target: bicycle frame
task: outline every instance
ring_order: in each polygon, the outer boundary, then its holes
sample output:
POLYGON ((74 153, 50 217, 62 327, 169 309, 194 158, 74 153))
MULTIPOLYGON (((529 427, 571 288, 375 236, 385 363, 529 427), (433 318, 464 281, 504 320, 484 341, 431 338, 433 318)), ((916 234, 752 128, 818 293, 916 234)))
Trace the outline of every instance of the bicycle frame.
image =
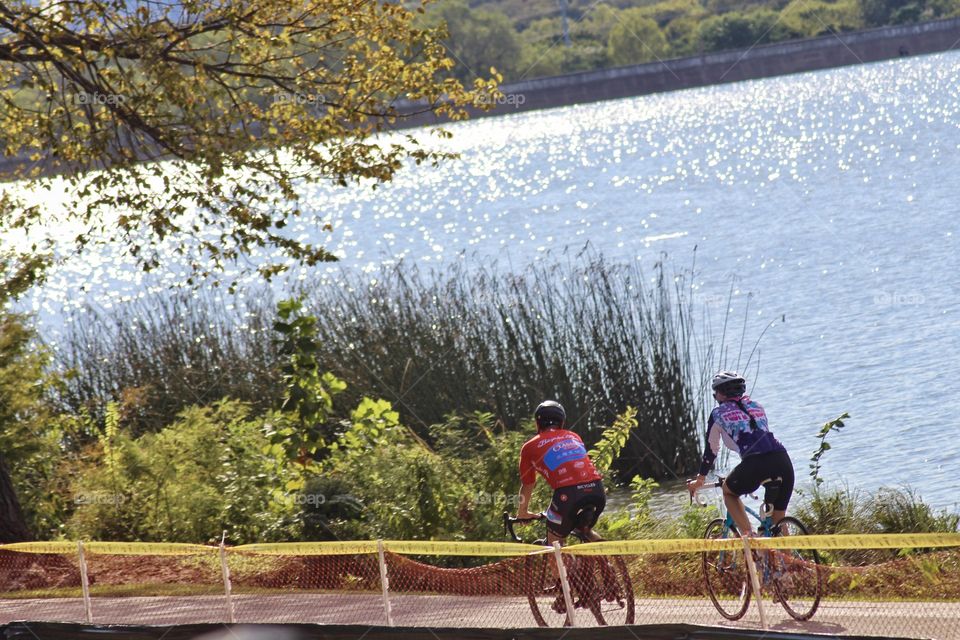
MULTIPOLYGON (((744 504, 745 513, 759 524, 758 532, 764 537, 774 537, 773 506, 764 502, 761 509, 762 514, 744 504)), ((738 530, 732 515, 724 506, 723 513, 724 522, 722 532, 724 538, 728 537, 731 530, 738 530)), ((765 585, 773 575, 773 571, 766 561, 766 554, 761 554, 758 568, 762 570, 761 580, 765 585)), ((722 487, 724 478, 720 477, 717 482, 704 485, 705 487, 716 488, 722 487)), ((725 557, 727 552, 721 550, 720 555, 721 562, 725 557)), ((695 497, 691 495, 691 502, 695 497)))
MULTIPOLYGON (((744 504, 744 508, 747 514, 755 520, 759 525, 758 532, 765 537, 772 537, 774 525, 772 514, 773 514, 773 506, 763 502, 762 508, 763 514, 759 513, 748 506, 744 504)), ((736 529, 736 524, 733 519, 732 514, 724 507, 722 511, 724 522, 724 535, 731 529, 736 529)), ((720 477, 716 482, 703 485, 706 488, 720 488, 723 484, 724 478, 720 477)), ((690 497, 691 503, 695 499, 692 493, 690 497)), ((756 495, 749 496, 756 499, 756 495)))
MULTIPOLYGON (((763 534, 766 537, 772 536, 774 524, 772 515, 768 515, 764 516, 744 504, 744 508, 747 514, 757 521, 759 528, 758 532, 763 534)), ((725 530, 732 528, 737 528, 731 513, 727 512, 725 516, 725 530)))
MULTIPOLYGON (((533 522, 545 521, 546 517, 545 513, 538 513, 532 518, 523 519, 511 517, 508 512, 503 512, 504 531, 516 542, 521 543, 522 541, 521 537, 516 534, 514 529, 514 525, 519 524, 527 524, 533 522)), ((589 542, 579 529, 573 529, 570 533, 582 543, 589 542)), ((539 544, 546 547, 546 537, 543 538, 535 540, 533 544, 539 544)))

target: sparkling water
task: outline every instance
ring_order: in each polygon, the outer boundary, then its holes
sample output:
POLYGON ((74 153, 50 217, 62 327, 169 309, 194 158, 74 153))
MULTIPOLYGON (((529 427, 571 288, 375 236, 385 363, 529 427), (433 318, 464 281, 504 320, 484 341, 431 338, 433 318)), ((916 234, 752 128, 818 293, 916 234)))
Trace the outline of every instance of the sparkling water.
MULTIPOLYGON (((589 245, 611 262, 639 262, 646 269, 665 256, 678 269, 696 269, 694 296, 710 316, 712 339, 720 343, 724 317, 729 313, 726 366, 743 366, 765 328, 748 370, 754 396, 766 407, 773 430, 789 449, 802 479, 821 424, 847 410, 852 416, 824 458, 824 477, 856 487, 911 485, 935 506, 957 510, 960 398, 960 259, 957 187, 960 183, 960 53, 949 53, 628 99, 504 116, 451 125, 453 140, 435 143, 425 129, 413 132, 427 143, 460 152, 462 158, 437 168, 411 166, 382 188, 312 186, 303 195, 316 220, 298 222, 293 233, 322 241, 342 262, 320 267, 334 280, 342 270, 369 270, 400 260, 437 267, 467 255, 518 271, 531 260, 554 260, 565 250, 589 245)), ((157 276, 143 276, 116 252, 107 249, 60 266, 31 303, 52 335, 68 307, 111 307, 182 280, 186 269, 173 265, 157 276)))

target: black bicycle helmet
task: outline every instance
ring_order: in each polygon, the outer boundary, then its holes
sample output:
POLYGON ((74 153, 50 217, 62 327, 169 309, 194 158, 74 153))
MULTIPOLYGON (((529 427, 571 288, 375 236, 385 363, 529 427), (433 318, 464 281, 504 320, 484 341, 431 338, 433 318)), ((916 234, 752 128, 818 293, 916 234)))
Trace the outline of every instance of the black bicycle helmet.
POLYGON ((549 400, 540 404, 537 408, 534 416, 538 431, 553 427, 561 427, 564 425, 566 418, 565 410, 557 401, 549 400))
POLYGON ((727 370, 723 370, 714 375, 712 382, 712 389, 719 392, 728 397, 738 397, 743 395, 746 391, 746 382, 744 378, 736 372, 727 370))

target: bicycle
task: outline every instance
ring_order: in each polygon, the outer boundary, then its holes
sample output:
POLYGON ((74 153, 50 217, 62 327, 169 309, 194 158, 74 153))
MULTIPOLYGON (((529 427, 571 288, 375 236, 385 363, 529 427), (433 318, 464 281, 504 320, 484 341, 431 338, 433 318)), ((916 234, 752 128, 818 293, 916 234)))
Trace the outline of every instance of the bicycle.
MULTIPOLYGON (((761 586, 772 588, 775 602, 779 602, 791 617, 799 621, 809 620, 817 611, 823 591, 819 554, 814 550, 752 551, 761 586)), ((728 620, 737 620, 743 617, 748 609, 751 597, 750 579, 742 550, 703 551, 702 562, 705 582, 709 596, 719 613, 728 620)), ((765 537, 788 535, 808 535, 807 527, 796 518, 787 516, 774 525, 772 517, 773 505, 763 502, 760 514, 745 505, 746 512, 759 523, 758 533, 765 537)), ((724 518, 713 519, 707 526, 704 539, 722 539, 740 535, 729 511, 724 518)), ((767 499, 774 502, 780 483, 779 478, 763 482, 767 499)), ((724 479, 720 477, 717 482, 703 485, 712 488, 721 487, 724 479)))
MULTIPOLYGON (((575 609, 588 609, 600 625, 625 625, 634 623, 635 613, 635 603, 632 583, 627 566, 622 557, 607 558, 603 556, 580 556, 562 555, 567 575, 571 598, 575 609)), ((524 567, 524 588, 534 617, 539 627, 569 626, 566 602, 559 579, 555 575, 552 565, 555 557, 553 553, 527 555, 524 567)), ((542 521, 546 518, 542 513, 536 518, 523 519, 513 518, 505 511, 503 515, 505 531, 515 542, 523 542, 514 530, 514 524, 542 521)), ((588 507, 581 515, 582 521, 588 521, 595 507, 588 507)), ((581 542, 588 542, 577 528, 571 532, 581 542)), ((533 542, 546 547, 546 537, 533 542)))

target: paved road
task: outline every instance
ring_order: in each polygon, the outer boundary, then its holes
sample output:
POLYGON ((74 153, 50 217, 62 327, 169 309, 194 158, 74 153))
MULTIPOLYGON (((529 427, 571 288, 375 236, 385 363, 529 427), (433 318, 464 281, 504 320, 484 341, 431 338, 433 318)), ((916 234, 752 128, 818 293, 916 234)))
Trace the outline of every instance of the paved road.
MULTIPOLYGON (((836 635, 873 635, 960 640, 960 603, 921 603, 831 602, 824 601, 812 621, 801 623, 788 618, 779 606, 767 601, 764 605, 770 628, 781 631, 818 633, 836 635)), ((234 595, 233 603, 236 622, 348 624, 382 625, 386 623, 381 594, 301 594, 234 595)), ((393 594, 391 598, 393 621, 396 625, 428 627, 487 627, 518 628, 536 626, 525 598, 407 595, 393 594)), ((94 597, 91 607, 94 623, 164 625, 227 621, 229 617, 226 599, 221 595, 183 597, 94 597)), ((687 623, 701 625, 718 625, 760 629, 759 613, 753 606, 746 618, 733 624, 720 617, 709 602, 696 599, 645 599, 636 602, 636 624, 687 623)), ((0 624, 18 620, 78 622, 86 621, 81 599, 0 600, 0 624)), ((596 623, 586 612, 579 612, 578 623, 583 626, 596 623)))

